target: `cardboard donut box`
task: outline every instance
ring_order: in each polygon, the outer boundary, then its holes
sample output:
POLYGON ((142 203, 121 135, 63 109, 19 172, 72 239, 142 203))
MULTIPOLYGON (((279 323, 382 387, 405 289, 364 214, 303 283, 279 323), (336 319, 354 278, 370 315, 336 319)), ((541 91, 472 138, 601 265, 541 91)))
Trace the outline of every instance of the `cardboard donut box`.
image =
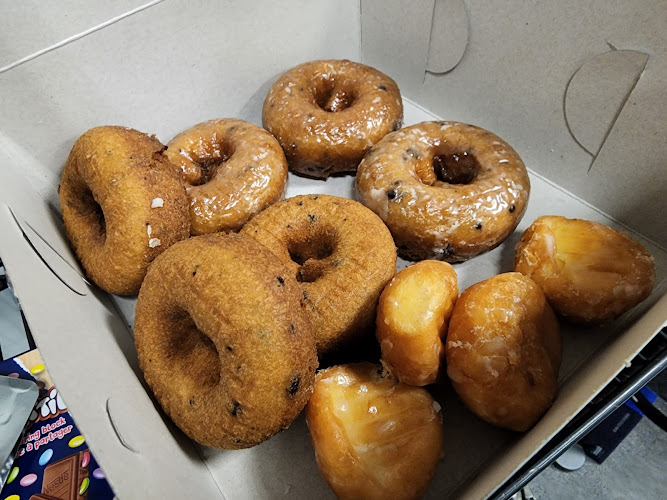
MULTIPOLYGON (((134 299, 112 297, 85 282, 66 240, 58 212, 57 185, 67 155, 76 138, 94 125, 118 124, 155 134, 164 144, 186 127, 211 118, 236 117, 261 125, 261 105, 276 76, 299 63, 314 59, 346 58, 372 65, 395 79, 404 95, 405 125, 441 118, 480 125, 510 142, 530 169, 532 188, 528 209, 519 227, 502 246, 456 267, 461 291, 477 281, 511 270, 515 244, 522 233, 538 215, 553 214, 591 219, 628 232, 647 246, 657 264, 657 285, 652 295, 642 304, 605 328, 583 329, 563 323, 564 353, 558 400, 534 428, 523 434, 496 429, 469 414, 448 386, 434 392, 444 411, 445 453, 426 498, 483 498, 491 495, 600 391, 667 322, 667 299, 664 294, 667 271, 667 174, 667 96, 667 16, 660 0, 625 2, 554 0, 532 4, 521 1, 416 0, 228 1, 141 0, 29 2, 1 1, 0 68, 0 253, 31 330, 52 375, 119 498, 334 498, 318 472, 304 419, 260 446, 239 452, 201 448, 182 435, 159 410, 139 372, 132 336, 134 299)), ((354 197, 352 176, 315 181, 290 175, 287 194, 326 193, 354 197)))

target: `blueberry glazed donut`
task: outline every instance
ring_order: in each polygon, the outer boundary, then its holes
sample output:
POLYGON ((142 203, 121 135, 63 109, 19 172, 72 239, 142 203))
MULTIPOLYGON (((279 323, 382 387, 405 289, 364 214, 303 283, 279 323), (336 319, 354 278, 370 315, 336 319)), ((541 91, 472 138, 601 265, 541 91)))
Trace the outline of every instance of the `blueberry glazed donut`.
POLYGON ((456 122, 424 122, 389 134, 370 150, 359 166, 356 182, 358 200, 379 215, 389 228, 398 248, 399 256, 409 260, 436 259, 452 263, 466 260, 495 247, 507 238, 517 226, 524 213, 529 196, 530 182, 526 169, 521 159, 511 146, 497 136, 481 128, 456 122))

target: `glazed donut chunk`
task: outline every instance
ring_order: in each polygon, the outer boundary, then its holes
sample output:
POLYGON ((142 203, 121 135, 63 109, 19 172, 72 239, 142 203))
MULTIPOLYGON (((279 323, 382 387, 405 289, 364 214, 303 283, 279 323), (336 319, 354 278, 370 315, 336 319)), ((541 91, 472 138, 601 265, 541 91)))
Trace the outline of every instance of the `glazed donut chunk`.
POLYGON ((560 331, 555 315, 538 286, 530 279, 519 273, 505 273, 476 284, 467 289, 456 302, 450 321, 446 346, 447 372, 456 391, 468 408, 484 420, 498 426, 517 431, 527 430, 546 412, 555 398, 562 350, 560 331))
POLYGON ((167 157, 182 170, 190 207, 191 234, 198 235, 221 231, 237 231, 255 215, 281 198, 285 191, 288 170, 285 156, 276 140, 262 128, 247 122, 235 119, 217 119, 198 124, 174 137, 168 144, 167 157))
POLYGON ((70 241, 88 277, 104 291, 121 295, 137 294, 150 262, 172 244, 189 236, 189 222, 185 191, 177 170, 163 155, 165 147, 156 138, 125 127, 105 126, 91 129, 82 135, 73 146, 63 171, 58 191, 64 223, 70 241))
POLYGON ((263 110, 263 124, 278 140, 285 152, 291 171, 314 178, 326 178, 332 174, 356 171, 359 162, 370 148, 388 133, 401 127, 403 112, 402 100, 396 83, 388 76, 371 67, 346 60, 322 60, 302 64, 286 72, 272 86, 265 100, 263 110))
POLYGON ((356 179, 357 198, 381 217, 392 232, 400 256, 408 260, 435 259, 451 262, 465 261, 500 244, 515 229, 523 215, 529 197, 530 181, 523 162, 511 146, 495 135, 478 127, 454 122, 424 122, 387 135, 361 162, 356 179))
POLYGON ((450 317, 455 303, 458 297, 458 276, 450 263, 432 260, 423 260, 399 271, 382 292, 377 310, 376 337, 381 346, 383 364, 388 367, 392 374, 402 382, 417 386, 432 384, 438 380, 444 367, 444 342, 450 317))
POLYGON ((235 234, 214 234, 191 238, 172 247, 152 263, 141 289, 136 307, 134 334, 139 361, 147 382, 161 406, 178 427, 200 444, 227 449, 245 448, 261 443, 289 425, 304 407, 312 393, 317 362, 315 345, 306 316, 299 304, 300 292, 296 283, 276 257, 254 240, 235 234))
POLYGON ((571 321, 586 324, 602 324, 613 319, 641 302, 651 294, 655 280, 655 264, 653 258, 642 244, 623 233, 598 223, 580 219, 569 219, 558 216, 544 216, 537 219, 523 234, 516 250, 515 270, 533 279, 543 291, 555 311, 571 321))
POLYGON ((365 362, 336 366, 318 372, 313 394, 306 408, 306 415, 318 466, 322 475, 339 499, 392 500, 409 500, 421 498, 425 493, 443 453, 443 431, 441 407, 426 390, 399 382, 379 365, 365 362))
POLYGON ((393 277, 396 269, 396 251, 388 229, 376 215, 355 201, 327 195, 303 195, 284 200, 270 207, 250 221, 240 233, 250 236, 266 246, 289 268, 290 275, 300 282, 303 302, 310 317, 319 355, 325 354, 371 331, 379 296, 387 282, 393 277))

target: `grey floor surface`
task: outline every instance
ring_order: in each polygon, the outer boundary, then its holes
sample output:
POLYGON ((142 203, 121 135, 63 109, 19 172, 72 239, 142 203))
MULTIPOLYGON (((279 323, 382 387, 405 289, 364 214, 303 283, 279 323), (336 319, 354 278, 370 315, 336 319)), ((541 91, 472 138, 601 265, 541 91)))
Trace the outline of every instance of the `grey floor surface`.
MULTIPOLYGON (((667 434, 648 419, 644 417, 639 423, 602 464, 598 464, 587 456, 583 467, 575 471, 566 471, 554 464, 548 467, 528 485, 536 500, 569 500, 574 499, 597 500, 620 500, 637 499, 656 500, 667 499, 667 434)), ((663 395, 653 404, 664 413, 667 413, 667 402, 663 398, 667 396, 667 371, 663 371, 661 375, 649 385, 655 392, 663 395)))

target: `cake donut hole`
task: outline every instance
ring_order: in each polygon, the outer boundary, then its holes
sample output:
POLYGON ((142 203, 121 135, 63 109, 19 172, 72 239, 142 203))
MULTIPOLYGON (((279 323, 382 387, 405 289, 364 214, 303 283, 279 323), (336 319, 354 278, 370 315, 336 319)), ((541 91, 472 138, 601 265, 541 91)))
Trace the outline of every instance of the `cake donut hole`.
POLYGON ((103 209, 99 203, 94 198, 92 191, 87 187, 85 192, 81 194, 79 201, 81 206, 77 207, 81 214, 85 214, 89 225, 95 229, 92 234, 99 235, 99 240, 101 244, 104 244, 106 237, 106 222, 103 209))
POLYGON ((287 247, 291 260, 300 266, 297 271, 296 278, 298 282, 311 283, 323 276, 327 269, 336 266, 336 261, 330 259, 337 247, 337 241, 336 234, 333 228, 326 227, 320 228, 312 235, 308 235, 305 239, 300 239, 288 242, 287 247))
POLYGON ((178 307, 165 313, 170 320, 166 323, 172 326, 165 331, 166 341, 166 355, 171 361, 175 370, 183 374, 190 374, 190 384, 195 385, 200 385, 205 388, 212 388, 218 385, 221 379, 221 365, 219 353, 213 341, 198 328, 190 314, 185 310, 178 307))

